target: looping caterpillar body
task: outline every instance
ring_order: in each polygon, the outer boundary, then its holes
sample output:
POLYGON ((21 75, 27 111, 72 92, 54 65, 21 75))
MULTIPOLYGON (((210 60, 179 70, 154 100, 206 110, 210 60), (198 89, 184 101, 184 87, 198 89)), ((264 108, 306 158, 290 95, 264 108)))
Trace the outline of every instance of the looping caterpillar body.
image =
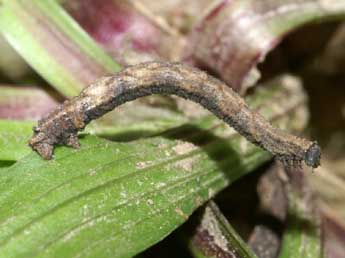
POLYGON ((267 150, 284 162, 291 163, 304 161, 308 166, 315 168, 320 164, 321 149, 316 143, 286 133, 279 129, 275 128, 259 114, 250 110, 242 98, 221 81, 197 69, 182 64, 165 62, 148 62, 126 68, 115 75, 101 78, 83 90, 80 95, 69 100, 38 122, 38 126, 33 128, 34 134, 30 140, 29 145, 45 159, 51 159, 54 147, 61 144, 79 148, 77 132, 83 129, 90 121, 98 118, 124 103, 142 97, 154 94, 172 94, 198 103, 210 111, 235 129, 250 141, 267 150))

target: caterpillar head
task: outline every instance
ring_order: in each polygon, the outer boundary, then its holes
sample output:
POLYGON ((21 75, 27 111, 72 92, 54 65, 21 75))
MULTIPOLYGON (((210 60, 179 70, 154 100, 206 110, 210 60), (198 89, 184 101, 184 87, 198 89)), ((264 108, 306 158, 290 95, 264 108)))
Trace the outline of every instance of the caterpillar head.
POLYGON ((321 154, 321 150, 319 146, 316 142, 313 142, 313 143, 308 149, 305 154, 304 158, 305 164, 313 168, 317 168, 320 164, 321 154))

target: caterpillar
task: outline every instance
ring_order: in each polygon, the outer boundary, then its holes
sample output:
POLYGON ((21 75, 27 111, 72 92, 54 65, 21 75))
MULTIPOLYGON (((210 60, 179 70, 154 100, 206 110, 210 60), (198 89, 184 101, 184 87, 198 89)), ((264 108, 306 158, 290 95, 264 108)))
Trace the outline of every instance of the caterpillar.
POLYGON ((52 159, 53 152, 55 145, 66 145, 75 148, 79 148, 77 132, 84 129, 89 122, 100 117, 120 105, 138 98, 154 94, 169 94, 178 96, 198 103, 231 126, 251 142, 265 149, 284 162, 297 163, 304 161, 306 165, 315 168, 320 165, 321 152, 320 148, 316 142, 311 141, 291 135, 279 129, 274 127, 259 114, 250 110, 242 98, 224 83, 217 79, 195 68, 178 63, 162 62, 154 61, 128 67, 112 76, 102 77, 83 90, 80 95, 67 100, 60 106, 38 122, 37 126, 33 128, 33 135, 28 144, 44 159, 52 159))

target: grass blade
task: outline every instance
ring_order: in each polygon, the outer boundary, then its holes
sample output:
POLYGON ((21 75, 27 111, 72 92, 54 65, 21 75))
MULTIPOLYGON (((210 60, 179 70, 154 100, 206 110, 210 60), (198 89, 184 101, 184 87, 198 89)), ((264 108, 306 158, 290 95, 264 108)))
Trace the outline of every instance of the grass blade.
POLYGON ((99 77, 119 70, 120 66, 97 45, 79 26, 64 10, 56 1, 52 0, 43 1, 25 0, 3 0, 0 6, 0 29, 3 35, 22 57, 45 79, 60 92, 66 96, 76 95, 83 87, 99 77))

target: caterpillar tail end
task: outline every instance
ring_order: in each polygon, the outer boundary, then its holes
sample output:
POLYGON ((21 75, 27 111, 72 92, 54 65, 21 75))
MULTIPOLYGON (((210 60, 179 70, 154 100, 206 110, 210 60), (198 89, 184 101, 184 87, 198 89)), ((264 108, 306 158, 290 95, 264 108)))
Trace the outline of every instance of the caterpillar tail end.
POLYGON ((50 143, 41 142, 37 142, 35 138, 36 137, 32 137, 29 142, 29 146, 40 155, 43 159, 48 160, 52 159, 53 155, 53 153, 54 145, 48 144, 50 143))
POLYGON ((43 159, 47 160, 51 160, 53 157, 53 153, 55 145, 60 144, 66 145, 79 150, 80 146, 78 139, 77 134, 74 133, 70 133, 66 134, 59 138, 59 140, 55 137, 48 137, 48 135, 38 127, 34 127, 33 129, 34 133, 30 140, 29 141, 29 146, 40 155, 43 159))

